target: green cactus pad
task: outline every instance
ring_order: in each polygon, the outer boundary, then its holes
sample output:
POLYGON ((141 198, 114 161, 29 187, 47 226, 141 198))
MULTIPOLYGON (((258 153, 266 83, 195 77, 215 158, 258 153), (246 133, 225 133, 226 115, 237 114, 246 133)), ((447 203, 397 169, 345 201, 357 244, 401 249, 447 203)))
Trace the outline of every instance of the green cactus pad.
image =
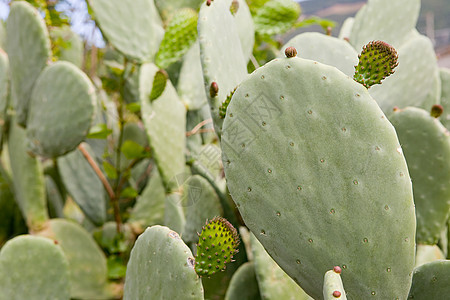
MULTIPOLYGON (((10 93, 10 88, 9 67, 9 63, 7 54, 0 48, 0 128, 3 128, 6 121, 6 110, 8 106, 10 93)), ((0 134, 0 138, 3 134, 3 129, 1 129, 0 134)))
POLYGON ((8 138, 8 147, 9 159, 12 172, 12 177, 15 195, 15 198, 22 212, 24 218, 30 231, 36 231, 42 229, 48 219, 47 207, 45 189, 45 182, 42 165, 39 159, 32 157, 27 153, 26 146, 26 135, 25 130, 16 124, 15 119, 11 119, 8 138))
POLYGON ((299 17, 301 12, 300 5, 292 0, 270 0, 265 3, 262 7, 258 9, 256 14, 254 17, 255 29, 258 34, 263 35, 269 35, 280 34, 285 32, 292 28, 295 23, 299 17))
POLYGON ((95 90, 88 77, 84 73, 71 63, 60 61, 46 68, 38 78, 34 87, 30 101, 27 122, 27 137, 29 141, 29 149, 36 154, 46 157, 53 158, 67 153, 73 150, 86 138, 94 116, 96 99, 95 98, 95 90))
POLYGON ((6 49, 9 56, 11 75, 13 98, 15 100, 14 107, 16 111, 17 121, 20 125, 25 125, 27 116, 29 102, 34 84, 40 73, 46 65, 47 61, 50 57, 50 44, 49 35, 44 21, 38 11, 30 4, 24 1, 15 1, 11 6, 11 10, 7 22, 7 40, 6 49))
POLYGON ((450 293, 450 286, 449 282, 450 274, 450 260, 441 260, 422 265, 414 270, 412 285, 408 298, 409 299, 421 300, 432 299, 446 299, 450 293))
POLYGON ((440 102, 444 109, 443 115, 441 116, 440 120, 444 126, 448 129, 450 128, 450 69, 442 68, 440 70, 441 88, 442 86, 441 93, 440 102))
POLYGON ((186 140, 185 134, 186 122, 186 110, 179 98, 173 85, 168 81, 165 89, 161 96, 150 103, 148 98, 152 88, 153 79, 158 69, 154 64, 145 64, 141 66, 139 79, 141 110, 146 130, 150 140, 150 145, 153 151, 154 158, 159 170, 165 186, 169 187, 171 181, 178 175, 184 173, 185 161, 185 157, 184 153, 186 140))
POLYGON ((398 66, 396 69, 395 74, 384 80, 382 84, 374 86, 370 89, 371 96, 375 99, 386 114, 390 114, 394 107, 404 108, 408 106, 414 106, 423 108, 427 110, 434 104, 439 103, 440 89, 440 85, 439 70, 437 64, 436 55, 431 42, 426 36, 414 35, 409 41, 398 48, 398 66))
POLYGON ((222 138, 223 162, 229 190, 246 224, 277 263, 313 298, 322 297, 323 275, 332 266, 340 266, 344 269, 343 278, 347 294, 357 298, 405 298, 408 292, 414 263, 415 219, 411 184, 406 163, 394 129, 365 88, 335 68, 316 62, 295 57, 272 61, 254 72, 238 87, 227 110, 222 138))
POLYGON ((343 23, 340 30, 338 38, 341 39, 348 41, 350 36, 351 32, 354 22, 355 19, 352 17, 348 17, 343 23))
POLYGON ((88 0, 94 12, 96 21, 97 21, 105 37, 112 43, 114 47, 125 55, 133 59, 140 61, 151 61, 158 50, 159 45, 163 37, 164 33, 161 20, 153 0, 134 0, 132 5, 125 1, 119 0, 88 0))
POLYGON ((157 7, 163 19, 166 20, 170 19, 174 13, 176 13, 179 9, 187 7, 190 8, 197 10, 200 6, 204 0, 173 0, 169 1, 165 0, 155 0, 156 7, 157 7))
POLYGON ((450 142, 449 133, 439 121, 431 116, 427 111, 418 108, 410 107, 403 110, 395 110, 390 119, 396 130, 407 162, 410 175, 413 182, 414 199, 416 211, 417 223, 417 231, 416 235, 417 243, 433 245, 437 243, 441 232, 445 225, 450 211, 450 164, 446 163, 450 160, 450 142))
POLYGON ((245 61, 248 61, 252 54, 255 41, 255 28, 248 4, 245 0, 238 0, 239 8, 236 14, 234 14, 235 21, 238 29, 239 38, 241 43, 242 49, 244 55, 245 61))
POLYGON ((239 244, 239 237, 236 230, 226 219, 219 217, 215 217, 203 226, 202 231, 199 235, 199 240, 197 244, 197 253, 195 261, 195 271, 201 276, 209 276, 226 269, 226 264, 232 261, 233 257, 237 252, 237 248, 239 244))
POLYGON ((333 270, 326 271, 324 278, 323 295, 323 300, 337 300, 335 299, 345 300, 347 299, 346 295, 340 275, 342 271, 341 267, 336 266, 333 270))
POLYGON ((183 232, 186 222, 181 195, 178 193, 171 193, 166 196, 165 200, 164 217, 164 225, 171 228, 175 231, 181 233, 183 232))
POLYGON ((257 300, 261 299, 255 272, 254 263, 252 262, 247 262, 242 264, 234 274, 230 282, 225 296, 225 300, 239 300, 243 299, 248 300, 257 300))
POLYGON ((79 68, 82 68, 83 61, 84 47, 83 41, 80 36, 71 30, 70 26, 64 26, 60 27, 52 27, 50 32, 50 36, 53 42, 54 46, 53 52, 56 57, 60 60, 71 62, 79 68))
POLYGON ((61 247, 68 261, 69 265, 71 283, 70 290, 71 298, 84 299, 110 299, 107 294, 112 294, 107 291, 107 275, 106 258, 104 254, 92 237, 86 230, 76 223, 63 219, 51 219, 49 222, 49 229, 38 234, 55 240, 61 247))
POLYGON ((306 300, 311 299, 280 267, 270 256, 266 251, 262 245, 256 238, 254 234, 250 233, 251 247, 256 275, 259 285, 259 289, 262 297, 261 298, 265 300, 287 299, 306 300))
POLYGON ((223 215, 223 211, 218 196, 208 181, 199 175, 194 175, 187 180, 184 185, 183 203, 185 203, 186 209, 186 224, 183 231, 182 237, 185 242, 194 242, 198 241, 198 237, 197 233, 201 231, 205 221, 213 216, 223 215))
POLYGON ((206 92, 210 106, 216 134, 220 137, 222 129, 223 120, 219 116, 219 106, 224 102, 227 97, 247 75, 247 64, 240 43, 238 31, 235 18, 230 11, 230 7, 231 1, 214 1, 208 6, 205 2, 202 6, 199 14, 198 29, 201 57, 206 92), (211 95, 210 91, 210 87, 213 82, 217 83, 218 87, 218 91, 217 95, 211 95))
POLYGON ((173 63, 181 59, 182 57, 189 49, 197 39, 197 25, 198 13, 193 9, 187 7, 176 12, 171 19, 166 29, 165 34, 155 58, 155 64, 161 68, 165 69, 173 63))
POLYGON ((4 21, 2 21, 4 20, 0 21, 0 48, 5 48, 6 40, 6 28, 4 21))
POLYGON ((293 47, 297 49, 298 57, 317 61, 321 63, 336 67, 345 74, 352 77, 354 73, 354 67, 358 62, 358 54, 348 42, 329 36, 319 33, 309 32, 307 33, 303 33, 296 36, 290 40, 283 46, 282 51, 283 55, 287 47, 293 47))
MULTIPOLYGON (((106 196, 104 188, 99 178, 79 149, 57 159, 58 167, 63 182, 68 192, 86 215, 94 224, 99 225, 103 224, 106 220, 106 206, 105 202, 106 196)), ((94 155, 88 144, 83 145, 92 158, 94 155)))
POLYGON ((124 300, 145 299, 194 299, 203 300, 203 289, 201 281, 194 269, 194 258, 190 249, 183 242, 177 233, 166 227, 160 226, 154 226, 146 229, 144 233, 139 236, 131 252, 127 268, 124 291, 124 300))
POLYGON ((64 201, 57 185, 51 176, 45 175, 46 194, 49 211, 50 218, 64 218, 64 212, 63 214, 64 205, 64 201))
POLYGON ((416 255, 416 259, 415 268, 416 268, 424 264, 432 262, 436 260, 440 260, 445 259, 445 256, 441 249, 436 245, 428 245, 418 244, 416 248, 417 248, 416 255))
POLYGON ((70 298, 70 286, 68 261, 65 256, 60 246, 51 240, 46 238, 27 235, 21 235, 7 242, 0 251, 0 300, 20 299, 35 300, 45 299, 54 300, 66 300, 70 298))
POLYGON ((358 12, 355 17, 350 36, 350 42, 358 52, 364 45, 373 40, 382 40, 392 45, 397 48, 401 45, 410 31, 415 28, 420 9, 420 0, 397 0, 393 2, 389 0, 369 0, 366 6, 358 12))

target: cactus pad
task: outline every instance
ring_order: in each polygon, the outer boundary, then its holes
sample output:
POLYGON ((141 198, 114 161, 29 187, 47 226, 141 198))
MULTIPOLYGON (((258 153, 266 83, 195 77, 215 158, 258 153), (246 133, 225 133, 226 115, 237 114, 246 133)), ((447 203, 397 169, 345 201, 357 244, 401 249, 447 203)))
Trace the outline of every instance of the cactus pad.
POLYGON ((250 262, 245 262, 247 263, 242 264, 234 274, 230 282, 225 296, 225 300, 233 300, 246 299, 250 300, 255 299, 261 299, 261 298, 255 272, 254 263, 250 262))
POLYGON ((340 265, 344 271, 342 276, 348 297, 363 298, 405 298, 408 292, 414 263, 415 237, 415 218, 411 183, 405 159, 393 127, 364 87, 335 68, 316 62, 299 58, 286 58, 272 61, 255 71, 238 87, 227 110, 222 138, 223 163, 229 190, 246 224, 281 268, 290 276, 313 298, 322 298, 324 273, 332 266, 340 265))
POLYGON ((408 299, 446 299, 450 293, 450 286, 449 282, 450 274, 450 260, 441 260, 422 265, 415 269, 413 275, 412 287, 411 288, 408 299))
MULTIPOLYGON (((2 129, 3 127, 6 121, 6 109, 7 109, 10 96, 10 88, 9 67, 9 63, 7 54, 0 48, 0 123, 2 129)), ((3 135, 3 129, 1 130, 0 137, 3 135)))
POLYGON ((358 82, 367 88, 369 88, 375 84, 381 84, 382 80, 394 73, 394 69, 398 66, 398 58, 397 51, 390 45, 381 41, 372 41, 363 47, 363 49, 359 56, 359 62, 355 69, 354 80, 358 82))
POLYGON ((199 234, 199 241, 197 244, 197 253, 195 261, 195 271, 201 276, 209 276, 225 269, 227 263, 232 262, 233 257, 237 252, 237 248, 239 244, 239 237, 236 230, 226 219, 219 217, 215 217, 203 226, 201 234, 199 234))
POLYGON ((301 12, 300 5, 294 1, 290 0, 270 0, 265 3, 262 7, 258 9, 256 14, 254 18, 256 32, 261 35, 270 35, 279 34, 283 33, 292 28, 292 27, 299 17, 301 12))
POLYGON ((442 85, 441 93, 440 102, 443 107, 444 110, 440 120, 444 126, 448 129, 450 128, 450 69, 442 68, 440 70, 440 77, 442 85))

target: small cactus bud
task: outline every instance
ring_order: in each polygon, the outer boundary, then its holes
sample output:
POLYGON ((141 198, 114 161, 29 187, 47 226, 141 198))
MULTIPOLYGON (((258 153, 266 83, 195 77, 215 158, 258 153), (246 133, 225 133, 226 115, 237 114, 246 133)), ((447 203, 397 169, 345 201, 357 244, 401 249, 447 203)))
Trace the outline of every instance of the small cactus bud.
POLYGON ((218 94, 219 88, 217 82, 212 82, 210 86, 210 97, 213 98, 217 96, 218 94))
POLYGON ((233 0, 231 4, 230 9, 231 13, 234 15, 238 12, 239 8, 239 4, 238 0, 233 0))
POLYGON ((444 109, 443 108, 441 105, 437 104, 435 104, 434 106, 433 104, 431 111, 430 110, 430 115, 435 118, 439 118, 442 114, 444 109))
POLYGON ((297 56, 297 52, 296 48, 292 47, 287 47, 285 50, 285 54, 287 58, 291 58, 297 56))
POLYGON ((207 6, 210 6, 212 1, 214 0, 207 0, 206 3, 207 6))
POLYGON ((375 84, 380 84, 382 80, 394 73, 394 69, 398 66, 398 58, 397 51, 390 45, 382 41, 373 41, 365 45, 359 57, 359 62, 355 69, 354 80, 368 88, 375 84))
POLYGON ((335 273, 340 274, 341 274, 342 270, 339 266, 335 266, 333 269, 335 273))
POLYGON ((331 36, 332 32, 332 27, 330 26, 328 26, 326 30, 326 35, 331 36))
POLYGON ((339 298, 341 296, 341 292, 337 291, 335 291, 334 290, 333 295, 335 298, 339 298))

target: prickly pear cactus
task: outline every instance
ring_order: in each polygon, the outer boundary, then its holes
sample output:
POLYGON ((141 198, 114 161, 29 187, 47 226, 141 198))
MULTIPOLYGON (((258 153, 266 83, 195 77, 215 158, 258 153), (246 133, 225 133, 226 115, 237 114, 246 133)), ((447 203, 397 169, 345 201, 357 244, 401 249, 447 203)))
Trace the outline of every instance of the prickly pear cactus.
POLYGON ((350 36, 353 25, 355 20, 353 17, 348 17, 343 23, 340 30, 338 38, 341 39, 348 41, 350 36))
POLYGON ((414 261, 415 239, 415 219, 411 184, 405 160, 393 127, 364 87, 333 67, 295 57, 276 60, 255 71, 238 87, 227 110, 222 138, 223 162, 229 190, 245 222, 272 257, 311 297, 320 298, 322 294, 323 275, 332 266, 340 266, 343 270, 342 278, 349 298, 405 298, 408 293, 414 261))
POLYGON ((60 61, 46 68, 41 74, 37 80, 33 90, 29 105, 29 109, 27 121, 27 137, 29 141, 28 145, 31 151, 42 156, 52 158, 65 154, 75 149, 86 137, 94 117, 96 100, 94 87, 88 77, 72 63, 60 61))
POLYGON ((254 264, 253 262, 247 262, 242 264, 234 274, 230 282, 225 296, 225 300, 252 299, 262 299, 259 290, 258 283, 256 279, 254 264))
POLYGON ((298 53, 298 57, 314 60, 318 62, 332 66, 334 66, 344 73, 349 76, 353 76, 355 70, 354 66, 358 64, 358 54, 348 42, 326 35, 314 32, 306 32, 308 33, 303 33, 296 36, 290 40, 283 46, 282 51, 283 55, 287 47, 293 47, 297 49, 298 53))
POLYGON ((245 61, 248 61, 252 54, 255 41, 255 28, 248 4, 245 0, 234 0, 232 1, 238 3, 238 10, 234 15, 235 21, 237 25, 239 37, 241 43, 242 49, 244 55, 245 61))
POLYGON ((53 27, 50 32, 50 36, 54 44, 54 48, 53 52, 56 57, 60 60, 71 62, 79 68, 82 68, 83 61, 84 47, 83 41, 78 34, 71 30, 70 26, 64 26, 60 27, 53 27))
POLYGON ((41 237, 26 235, 21 235, 7 242, 0 251, 0 300, 20 299, 39 300, 39 299, 66 300, 70 298, 70 291, 69 268, 68 262, 60 246, 49 239, 41 237))
POLYGON ((346 295, 340 275, 342 270, 339 266, 335 266, 333 269, 326 272, 324 277, 323 298, 325 300, 337 300, 335 299, 345 300, 347 299, 346 295))
POLYGON ((178 234, 166 227, 160 226, 154 226, 146 229, 144 233, 139 236, 131 252, 130 259, 128 263, 125 282, 124 295, 124 300, 143 299, 203 299, 203 287, 200 279, 194 269, 194 258, 190 250, 183 242, 178 234))
POLYGON ((416 250, 417 248, 416 255, 416 259, 415 268, 427 263, 432 262, 436 260, 440 260, 445 259, 445 256, 441 249, 436 245, 430 245, 418 244, 416 250))
POLYGON ((408 299, 446 299, 450 293, 450 286, 449 282, 450 272, 450 260, 441 260, 422 265, 414 270, 412 285, 408 299))
POLYGON ((271 35, 283 33, 290 29, 298 19, 300 15, 301 11, 299 4, 292 0, 270 0, 265 3, 262 7, 258 9, 254 19, 256 32, 261 35, 271 35))
MULTIPOLYGON (((10 95, 10 86, 9 67, 9 63, 7 54, 0 48, 0 120, 1 124, 6 124, 6 110, 8 106, 10 95)), ((0 131, 2 132, 0 135, 2 138, 3 134, 3 130, 0 131)))
POLYGON ((234 255, 237 254, 237 248, 239 244, 239 237, 236 230, 226 219, 220 217, 216 217, 208 222, 203 226, 202 231, 199 235, 199 239, 197 245, 197 252, 195 260, 195 271, 201 276, 209 276, 226 269, 226 264, 232 261, 234 255))
POLYGON ((401 110, 395 110, 390 119, 396 130, 406 158, 410 175, 413 183, 414 199, 416 211, 417 223, 417 230, 416 235, 417 243, 432 245, 437 243, 441 232, 445 226, 450 210, 450 164, 446 163, 450 160, 450 139, 448 131, 445 128, 435 117, 430 116, 430 113, 422 109, 411 107, 401 110))
POLYGON ((442 85, 440 101, 444 109, 443 115, 441 116, 440 120, 444 126, 448 129, 450 128, 450 69, 442 68, 440 70, 441 87, 442 85))
POLYGON ((27 116, 29 101, 34 84, 40 73, 46 65, 47 61, 50 57, 50 44, 49 35, 44 21, 37 10, 30 4, 25 1, 15 1, 11 6, 11 10, 7 22, 7 38, 6 49, 9 56, 13 97, 14 101, 14 107, 16 111, 17 121, 20 125, 25 125, 27 116))

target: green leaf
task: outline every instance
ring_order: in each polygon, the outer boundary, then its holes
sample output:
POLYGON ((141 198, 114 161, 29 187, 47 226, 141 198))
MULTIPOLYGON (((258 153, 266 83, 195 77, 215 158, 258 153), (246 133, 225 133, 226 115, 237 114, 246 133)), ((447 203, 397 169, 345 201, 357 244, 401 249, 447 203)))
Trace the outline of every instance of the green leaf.
POLYGON ((147 155, 144 147, 135 142, 130 140, 127 140, 122 144, 121 151, 125 156, 128 159, 135 159, 144 157, 147 155))
POLYGON ((138 196, 138 192, 133 188, 132 187, 128 187, 121 191, 120 196, 122 198, 134 198, 138 196))
POLYGON ((88 135, 87 134, 87 138, 96 139, 106 139, 112 132, 112 130, 108 128, 106 124, 97 124, 92 127, 91 128, 88 135))
POLYGON ((112 179, 116 179, 117 177, 117 171, 115 167, 113 165, 106 161, 103 161, 103 167, 106 174, 108 178, 112 179))
POLYGON ((120 256, 114 255, 110 255, 107 260, 108 276, 109 279, 120 279, 125 277, 126 273, 126 267, 120 256))
POLYGON ((258 9, 256 14, 254 18, 255 28, 257 33, 261 35, 271 35, 284 33, 293 27, 293 26, 299 17, 301 12, 300 5, 292 0, 271 0, 266 3, 260 8, 258 9))
POLYGON ((173 63, 181 59, 182 57, 190 48, 197 39, 197 23, 198 15, 196 11, 190 8, 185 8, 178 11, 173 17, 169 23, 157 54, 155 60, 156 65, 164 70, 173 63))
POLYGON ((156 72, 153 82, 152 90, 149 97, 150 101, 151 101, 155 100, 161 96, 165 89, 168 77, 168 75, 166 71, 162 69, 160 69, 160 70, 156 72))
POLYGON ((294 24, 294 26, 295 28, 306 27, 314 25, 318 25, 320 26, 326 31, 329 27, 333 28, 337 25, 336 24, 334 21, 314 16, 312 16, 294 24))

